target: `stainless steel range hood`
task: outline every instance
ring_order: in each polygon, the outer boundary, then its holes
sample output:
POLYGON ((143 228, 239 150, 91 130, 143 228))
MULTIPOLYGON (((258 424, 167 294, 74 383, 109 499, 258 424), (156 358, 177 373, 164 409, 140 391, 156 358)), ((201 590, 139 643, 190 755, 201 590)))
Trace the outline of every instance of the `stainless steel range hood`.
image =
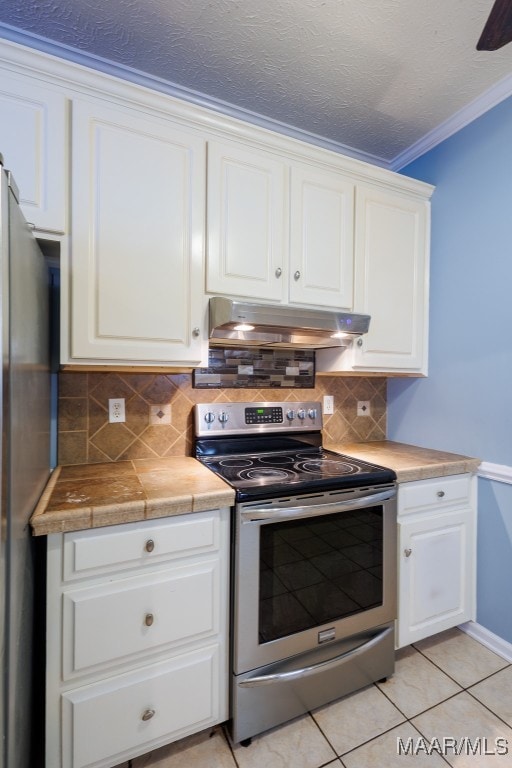
POLYGON ((212 297, 209 301, 209 345, 226 346, 242 345, 247 346, 267 346, 287 348, 294 347, 306 349, 315 349, 348 346, 354 338, 367 332, 369 328, 370 316, 343 312, 314 310, 285 306, 261 305, 237 301, 221 297, 212 297))

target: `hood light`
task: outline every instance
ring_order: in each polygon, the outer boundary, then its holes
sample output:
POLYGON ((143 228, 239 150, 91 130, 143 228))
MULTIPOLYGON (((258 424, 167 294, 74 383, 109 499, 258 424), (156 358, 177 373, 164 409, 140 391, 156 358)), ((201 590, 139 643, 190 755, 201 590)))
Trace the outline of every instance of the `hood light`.
POLYGON ((337 332, 331 335, 331 338, 346 338, 351 336, 352 334, 339 331, 341 332, 337 332))
POLYGON ((250 331, 254 330, 254 326, 249 324, 241 324, 234 326, 234 330, 239 331, 250 331))

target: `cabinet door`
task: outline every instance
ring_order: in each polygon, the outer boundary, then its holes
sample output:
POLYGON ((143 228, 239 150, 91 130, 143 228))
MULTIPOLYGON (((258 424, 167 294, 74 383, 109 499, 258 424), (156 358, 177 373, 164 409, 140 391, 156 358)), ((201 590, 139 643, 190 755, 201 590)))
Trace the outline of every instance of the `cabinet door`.
POLYGON ((208 143, 208 219, 207 292, 245 297, 260 301, 280 301, 286 299, 287 266, 286 262, 287 244, 286 165, 273 155, 233 142, 228 144, 212 141, 208 143))
POLYGON ((202 357, 204 204, 205 143, 191 132, 179 132, 172 124, 154 117, 147 117, 138 111, 76 101, 73 105, 73 142, 72 249, 70 273, 71 299, 71 362, 81 362, 81 358, 118 362, 199 363, 202 357))
POLYGON ((38 229, 53 232, 64 232, 66 228, 66 192, 67 160, 66 100, 64 95, 47 87, 42 83, 6 72, 2 72, 0 83, 0 150, 4 158, 5 167, 11 170, 20 192, 20 204, 26 218, 38 229))
POLYGON ((354 185, 343 178, 340 174, 303 165, 292 166, 291 177, 290 293, 290 301, 322 307, 328 306, 339 309, 351 309, 353 302, 353 243, 354 185))
POLYGON ((415 520, 399 523, 399 593, 398 648, 474 618, 473 613, 474 560, 473 543, 474 537, 473 512, 469 509, 438 515, 425 516, 415 520))
POLYGON ((428 270, 428 237, 429 203, 377 188, 362 187, 357 189, 356 204, 355 281, 354 310, 371 315, 370 332, 360 339, 355 349, 353 368, 389 371, 411 371, 427 374, 428 270))

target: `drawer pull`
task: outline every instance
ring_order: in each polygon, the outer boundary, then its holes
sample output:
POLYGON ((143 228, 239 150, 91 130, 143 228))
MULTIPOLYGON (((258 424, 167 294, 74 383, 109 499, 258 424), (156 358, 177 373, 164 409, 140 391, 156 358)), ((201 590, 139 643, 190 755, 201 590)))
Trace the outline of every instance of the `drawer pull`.
POLYGON ((155 710, 151 709, 147 709, 142 715, 141 719, 145 722, 150 720, 151 719, 152 719, 155 714, 155 710))
POLYGON ((412 549, 410 548, 405 548, 404 551, 405 557, 410 557, 410 556, 412 553, 412 549))
POLYGON ((150 553, 151 552, 153 552, 155 545, 155 544, 154 540, 150 539, 146 542, 145 546, 145 550, 150 553))
POLYGON ((147 613, 145 616, 144 621, 145 625, 149 627, 153 625, 154 619, 154 617, 152 613, 147 613))
POLYGON ((445 496, 445 492, 441 490, 439 491, 437 491, 437 495, 440 499, 441 498, 445 496))

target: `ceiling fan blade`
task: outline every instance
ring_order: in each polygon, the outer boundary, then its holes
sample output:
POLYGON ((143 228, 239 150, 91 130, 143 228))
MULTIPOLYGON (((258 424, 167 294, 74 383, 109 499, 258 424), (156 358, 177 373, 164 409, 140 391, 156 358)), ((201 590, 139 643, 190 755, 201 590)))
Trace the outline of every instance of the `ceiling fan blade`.
POLYGON ((512 0, 495 0, 495 2, 476 47, 477 50, 489 51, 493 51, 498 49, 512 41, 512 0))

